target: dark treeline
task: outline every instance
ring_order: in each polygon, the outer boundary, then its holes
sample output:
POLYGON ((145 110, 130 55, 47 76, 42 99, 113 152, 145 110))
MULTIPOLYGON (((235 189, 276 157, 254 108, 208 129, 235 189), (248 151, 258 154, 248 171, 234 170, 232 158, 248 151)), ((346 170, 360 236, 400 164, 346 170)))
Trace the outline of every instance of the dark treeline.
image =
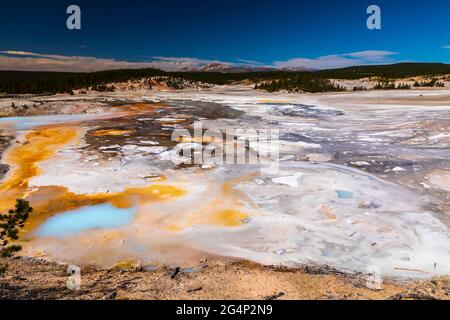
POLYGON ((178 78, 212 84, 221 85, 246 80, 255 83, 255 87, 271 91, 283 90, 312 92, 341 90, 342 88, 333 84, 329 79, 357 79, 369 77, 388 78, 405 78, 424 75, 438 76, 450 74, 450 65, 433 63, 401 63, 403 64, 354 67, 330 70, 289 72, 285 71, 248 72, 238 73, 202 72, 166 72, 155 69, 133 69, 115 70, 86 73, 40 72, 0 71, 0 93, 15 94, 45 94, 68 93, 75 89, 92 88, 100 88, 110 83, 127 81, 160 76, 178 78))
POLYGON ((440 76, 450 74, 450 64, 434 63, 398 63, 400 64, 364 66, 318 71, 317 73, 321 76, 330 79, 358 79, 370 77, 385 78, 405 78, 419 76, 440 76))
POLYGON ((68 93, 75 89, 79 89, 91 87, 98 87, 109 83, 118 82, 125 82, 129 80, 139 79, 156 76, 165 75, 163 71, 152 69, 134 69, 130 70, 116 70, 87 73, 72 73, 50 72, 32 72, 10 71, 0 71, 0 92, 11 94, 39 94, 46 93, 50 94, 63 93, 68 93))
POLYGON ((340 91, 346 90, 341 86, 335 84, 330 80, 318 77, 313 74, 295 74, 289 77, 284 77, 280 79, 272 80, 258 85, 256 82, 255 87, 257 89, 261 89, 265 90, 269 92, 273 92, 281 90, 286 90, 292 92, 296 92, 301 91, 314 93, 315 92, 340 91))
MULTIPOLYGON (((379 82, 375 85, 373 89, 378 90, 396 90, 394 89, 401 90, 406 90, 411 89, 411 86, 407 84, 403 83, 397 84, 396 86, 395 82, 392 82, 388 80, 384 80, 384 81, 379 82)), ((354 91, 358 91, 356 90, 354 89, 354 91)))

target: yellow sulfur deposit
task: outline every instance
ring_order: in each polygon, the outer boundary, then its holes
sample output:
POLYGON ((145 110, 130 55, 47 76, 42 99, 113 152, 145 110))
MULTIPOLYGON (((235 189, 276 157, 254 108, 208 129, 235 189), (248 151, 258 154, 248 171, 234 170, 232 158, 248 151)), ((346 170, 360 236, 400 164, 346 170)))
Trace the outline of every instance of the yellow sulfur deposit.
POLYGON ((76 139, 78 133, 73 127, 47 127, 34 130, 25 135, 25 142, 14 147, 5 155, 5 162, 12 166, 11 171, 0 186, 0 192, 1 196, 0 205, 1 210, 9 209, 14 204, 16 199, 24 197, 28 187, 28 183, 29 179, 39 174, 39 168, 37 164, 54 156, 58 149, 68 143, 76 139))
POLYGON ((128 188, 122 192, 115 193, 81 194, 76 194, 60 186, 53 186, 41 187, 31 193, 28 183, 30 179, 38 175, 40 171, 38 164, 54 156, 58 150, 67 144, 76 141, 78 134, 77 127, 50 126, 38 128, 26 134, 24 143, 15 145, 6 155, 5 160, 11 167, 11 171, 0 186, 0 210, 4 211, 12 208, 17 198, 25 198, 31 202, 34 212, 26 228, 31 229, 53 214, 79 208, 83 206, 99 204, 108 202, 119 208, 128 208, 137 203, 143 203, 151 201, 164 201, 173 199, 184 195, 185 191, 179 188, 169 185, 155 184, 140 188, 128 188))
POLYGON ((91 133, 94 136, 119 136, 127 134, 130 134, 134 132, 133 130, 124 130, 113 129, 109 130, 98 130, 91 133))
POLYGON ((244 220, 249 217, 246 214, 234 209, 226 209, 219 211, 212 215, 212 217, 208 220, 209 224, 216 225, 232 227, 238 226, 242 224, 244 220))

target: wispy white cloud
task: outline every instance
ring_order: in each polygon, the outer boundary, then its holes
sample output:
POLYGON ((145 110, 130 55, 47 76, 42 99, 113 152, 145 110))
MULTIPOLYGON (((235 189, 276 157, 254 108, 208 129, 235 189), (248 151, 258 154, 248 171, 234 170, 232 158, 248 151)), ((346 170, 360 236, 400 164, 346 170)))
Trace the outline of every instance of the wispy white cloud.
POLYGON ((177 71, 184 70, 199 69, 211 63, 216 63, 231 66, 244 66, 286 68, 327 69, 360 65, 375 64, 385 64, 395 62, 392 57, 397 52, 373 50, 323 56, 315 58, 295 58, 283 61, 275 61, 271 64, 265 65, 257 61, 241 59, 237 59, 233 62, 203 59, 190 57, 171 57, 155 56, 149 57, 148 61, 137 62, 133 62, 121 60, 82 56, 69 56, 9 50, 10 51, 0 51, 0 69, 5 70, 50 71, 62 71, 83 72, 131 68, 156 68, 168 71, 177 71))
POLYGON ((121 69, 129 68, 133 69, 138 68, 157 68, 169 71, 182 70, 200 67, 209 63, 217 62, 226 63, 218 61, 184 57, 152 57, 151 60, 143 62, 134 62, 119 60, 80 56, 71 56, 43 54, 21 51, 0 51, 0 69, 6 70, 51 71, 63 71, 82 72, 106 70, 121 69))
POLYGON ((450 45, 448 46, 443 46, 443 48, 448 49, 450 49, 450 45))
POLYGON ((387 51, 367 50, 369 51, 364 51, 340 54, 327 55, 315 58, 295 58, 284 61, 274 61, 273 66, 280 68, 294 68, 292 67, 311 69, 328 69, 346 67, 361 65, 382 64, 392 63, 396 61, 391 56, 399 54, 395 52, 387 51))
POLYGON ((258 61, 253 60, 245 59, 236 58, 236 61, 242 64, 252 66, 263 66, 264 64, 258 61))
POLYGON ((17 51, 9 50, 7 51, 0 51, 0 53, 4 54, 19 55, 31 55, 34 53, 22 51, 17 51))
POLYGON ((375 50, 368 50, 364 51, 350 53, 344 54, 341 55, 346 56, 357 58, 376 58, 385 57, 393 55, 398 54, 398 52, 387 51, 375 50))

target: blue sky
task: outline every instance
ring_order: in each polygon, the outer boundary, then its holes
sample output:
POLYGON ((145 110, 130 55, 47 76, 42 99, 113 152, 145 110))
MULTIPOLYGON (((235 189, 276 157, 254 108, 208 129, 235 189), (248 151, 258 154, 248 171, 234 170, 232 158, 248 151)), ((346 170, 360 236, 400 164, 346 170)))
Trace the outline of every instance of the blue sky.
POLYGON ((360 64, 387 63, 405 61, 450 62, 450 34, 450 0, 345 0, 337 1, 315 0, 261 0, 193 1, 183 0, 159 1, 129 0, 125 2, 72 0, 68 1, 31 1, 2 1, 0 13, 0 69, 65 70, 83 71, 109 68, 151 66, 173 69, 202 65, 213 61, 266 66, 302 66, 314 68, 326 68, 360 64), (82 17, 82 30, 71 31, 66 28, 66 8, 71 4, 80 5, 82 17), (382 15, 382 30, 368 30, 366 26, 366 8, 372 4, 380 5, 382 15))

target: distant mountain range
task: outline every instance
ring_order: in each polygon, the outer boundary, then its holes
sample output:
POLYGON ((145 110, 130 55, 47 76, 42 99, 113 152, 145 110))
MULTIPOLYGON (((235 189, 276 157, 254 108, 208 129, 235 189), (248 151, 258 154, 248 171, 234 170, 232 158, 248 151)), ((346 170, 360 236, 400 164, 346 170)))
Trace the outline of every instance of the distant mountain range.
POLYGON ((380 65, 373 65, 357 66, 341 68, 320 70, 304 68, 305 67, 288 67, 278 68, 262 66, 235 65, 231 64, 215 62, 196 67, 185 68, 173 73, 181 72, 196 73, 214 73, 231 74, 270 73, 281 73, 304 72, 313 73, 324 77, 340 79, 356 79, 366 77, 404 77, 422 75, 433 75, 450 74, 450 64, 438 63, 403 63, 380 65))
POLYGON ((204 65, 200 67, 190 67, 179 70, 179 72, 210 72, 233 73, 260 72, 279 71, 314 71, 314 70, 301 67, 290 67, 278 68, 261 66, 236 65, 224 63, 214 62, 210 63, 204 65))
POLYGON ((450 64, 438 63, 403 63, 380 65, 368 65, 348 67, 332 69, 319 70, 302 67, 284 67, 280 68, 263 66, 238 65, 229 63, 213 62, 194 67, 186 67, 171 73, 183 73, 187 72, 192 73, 232 73, 285 72, 311 72, 338 78, 357 78, 375 76, 388 76, 403 77, 407 74, 412 76, 416 75, 433 74, 446 74, 450 73, 450 64))

